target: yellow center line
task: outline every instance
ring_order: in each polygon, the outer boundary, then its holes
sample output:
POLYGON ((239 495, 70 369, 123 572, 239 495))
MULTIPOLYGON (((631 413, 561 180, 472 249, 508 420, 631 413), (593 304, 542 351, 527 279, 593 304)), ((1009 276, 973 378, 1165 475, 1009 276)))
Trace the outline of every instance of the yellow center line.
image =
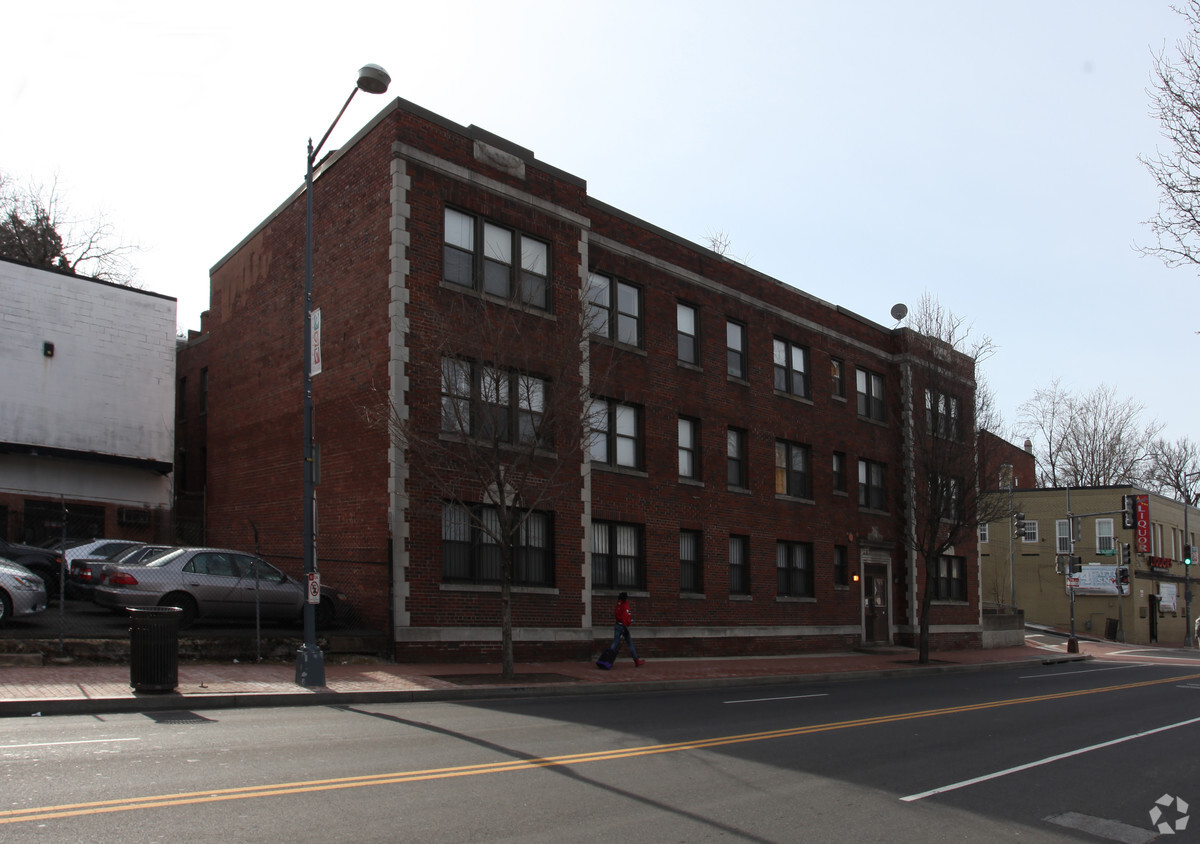
POLYGON ((598 762, 708 748, 919 719, 1106 693, 1199 679, 1200 673, 1184 676, 970 704, 766 731, 636 747, 527 759, 379 774, 128 798, 0 811, 0 824, 56 819, 76 816, 179 806, 383 785, 407 783, 598 762))

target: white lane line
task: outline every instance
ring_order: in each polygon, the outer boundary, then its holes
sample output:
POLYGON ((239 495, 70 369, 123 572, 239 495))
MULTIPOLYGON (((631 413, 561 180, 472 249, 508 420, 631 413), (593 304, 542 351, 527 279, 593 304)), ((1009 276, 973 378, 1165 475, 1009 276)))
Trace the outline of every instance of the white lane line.
POLYGON ((724 701, 725 704, 734 704, 758 702, 765 702, 783 700, 789 700, 809 698, 824 697, 828 696, 827 692, 819 694, 813 694, 762 698, 724 701))
POLYGON ((1072 671, 1064 671, 1049 673, 1045 673, 1034 675, 1022 675, 1018 679, 1036 679, 1045 677, 1068 676, 1074 676, 1078 674, 1138 668, 1152 667, 1152 663, 1129 663, 1105 668, 1083 669, 1072 671))
POLYGON ((134 737, 127 738, 116 738, 51 742, 21 744, 9 745, 0 745, 0 751, 15 749, 22 749, 38 747, 48 747, 103 743, 137 741, 141 739, 134 737))
POLYGON ((1155 734, 1190 725, 1200 723, 1199 717, 1126 736, 1064 753, 978 777, 973 778, 900 798, 903 802, 913 802, 931 796, 959 789, 1044 765, 1155 734))

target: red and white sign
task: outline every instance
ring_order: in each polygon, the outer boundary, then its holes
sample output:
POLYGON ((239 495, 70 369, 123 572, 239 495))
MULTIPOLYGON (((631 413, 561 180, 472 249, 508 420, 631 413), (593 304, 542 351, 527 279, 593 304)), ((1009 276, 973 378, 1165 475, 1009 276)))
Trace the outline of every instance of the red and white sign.
POLYGON ((311 352, 311 361, 310 374, 314 376, 321 373, 322 369, 321 338, 321 312, 319 308, 311 311, 311 334, 310 338, 311 352))
POLYGON ((320 604, 320 577, 319 572, 312 572, 307 575, 308 582, 307 601, 310 604, 320 604))
POLYGON ((1136 504, 1135 508, 1136 518, 1134 529, 1135 531, 1136 553, 1149 553, 1151 549, 1150 516, 1149 511, 1149 495, 1136 495, 1136 504))

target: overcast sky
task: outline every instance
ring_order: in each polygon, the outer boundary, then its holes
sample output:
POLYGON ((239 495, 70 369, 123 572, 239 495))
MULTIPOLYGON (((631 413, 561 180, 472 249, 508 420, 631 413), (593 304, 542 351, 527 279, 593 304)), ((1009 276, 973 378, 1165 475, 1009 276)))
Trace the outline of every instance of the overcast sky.
MULTIPOLYGON (((0 171, 23 182, 53 183, 78 218, 102 212, 122 236, 142 247, 133 257, 142 287, 178 298, 180 327, 195 329, 208 302, 208 270, 303 182, 305 143, 324 134, 367 62, 383 65, 394 79, 387 97, 400 96, 462 125, 475 124, 534 151, 539 159, 588 181, 590 195, 697 243, 719 231, 732 238, 730 253, 762 272, 890 327, 893 303, 915 304, 927 291, 1000 347, 985 369, 1010 426, 1021 403, 1056 377, 1077 394, 1108 382, 1164 423, 1170 439, 1193 435, 1195 363, 1199 349, 1195 270, 1170 269, 1133 251, 1157 206, 1156 190, 1137 155, 1153 153, 1161 138, 1148 99, 1153 55, 1183 37, 1185 21, 1158 0, 948 2, 851 0, 567 2, 560 0, 449 3, 361 0, 347 5, 294 3, 60 3, 51 16, 34 3, 9 4, 0 56, 0 171)), ((384 107, 387 99, 359 94, 327 145, 335 149, 384 107)))

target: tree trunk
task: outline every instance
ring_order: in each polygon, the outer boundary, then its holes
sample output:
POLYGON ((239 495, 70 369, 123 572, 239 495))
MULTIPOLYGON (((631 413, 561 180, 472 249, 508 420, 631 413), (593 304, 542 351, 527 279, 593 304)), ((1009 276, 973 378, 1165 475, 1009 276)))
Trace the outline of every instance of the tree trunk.
POLYGON ((509 681, 515 678, 515 669, 513 639, 511 594, 512 569, 511 548, 503 548, 502 553, 501 614, 502 639, 501 646, 501 671, 502 679, 509 681))
POLYGON ((919 664, 929 664, 930 658, 929 620, 932 601, 930 566, 926 562, 920 606, 918 646, 919 653, 918 660, 919 664))

